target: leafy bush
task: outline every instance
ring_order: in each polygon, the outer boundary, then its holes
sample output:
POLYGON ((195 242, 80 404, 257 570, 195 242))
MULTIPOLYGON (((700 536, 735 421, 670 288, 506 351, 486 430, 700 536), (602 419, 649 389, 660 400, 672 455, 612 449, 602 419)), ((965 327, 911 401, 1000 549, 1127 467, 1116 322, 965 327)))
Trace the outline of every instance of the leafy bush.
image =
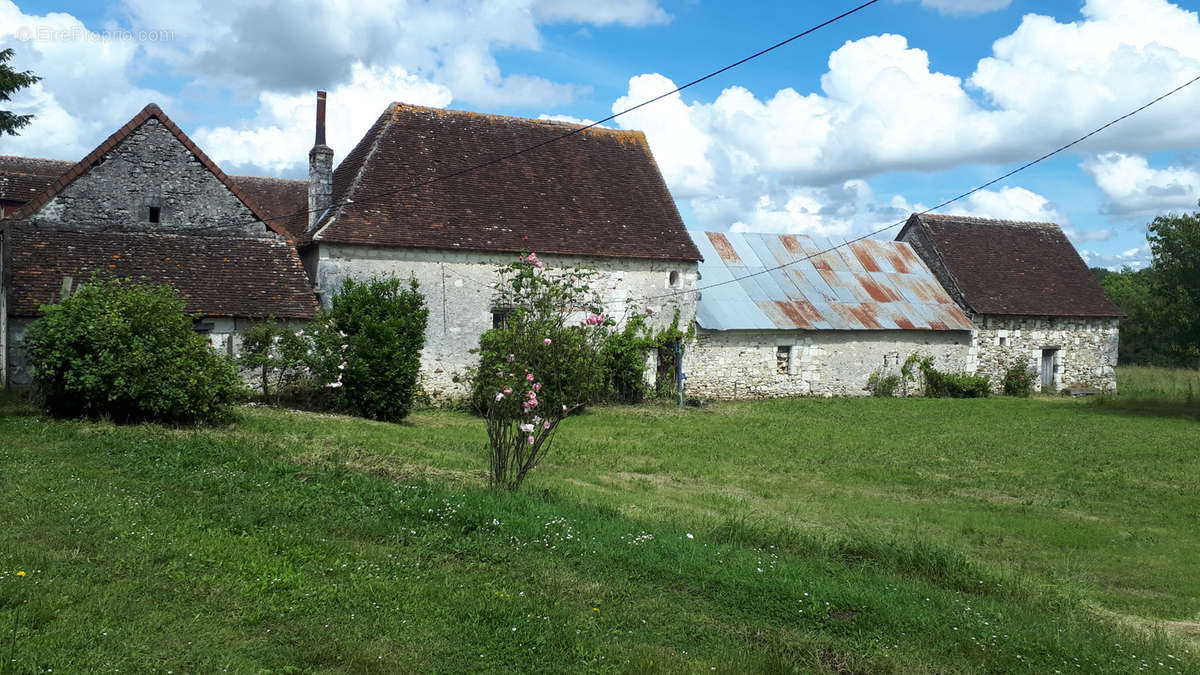
POLYGON ((990 394, 990 381, 986 375, 974 375, 962 373, 948 373, 942 372, 933 367, 934 357, 911 354, 902 366, 901 371, 906 380, 911 381, 917 379, 912 367, 917 364, 923 382, 925 396, 933 398, 984 398, 990 394))
POLYGON ((876 397, 890 397, 894 396, 896 389, 900 386, 901 382, 900 376, 895 374, 883 376, 874 371, 868 378, 867 388, 871 396, 876 397))
POLYGON ((1033 390, 1033 376, 1030 371, 1027 364, 1019 363, 1012 366, 1007 369, 1004 376, 1003 387, 1004 394, 1010 396, 1029 397, 1033 390))
POLYGON ((274 391, 274 397, 277 401, 285 389, 293 387, 307 376, 312 349, 310 340, 303 330, 294 331, 286 324, 270 318, 264 322, 257 323, 241 333, 241 352, 237 361, 241 367, 257 371, 263 397, 270 399, 274 391))
POLYGON ((25 340, 36 382, 50 414, 61 416, 110 417, 118 422, 157 421, 171 423, 213 422, 227 416, 241 383, 231 362, 210 349, 207 339, 193 331, 193 321, 184 313, 184 304, 169 286, 94 279, 60 304, 42 306, 43 316, 32 324, 25 340))
POLYGON ((508 309, 504 326, 485 332, 480 341, 480 364, 474 378, 472 400, 486 418, 490 457, 490 483, 512 490, 518 489, 526 475, 542 461, 550 449, 559 423, 583 404, 597 400, 605 388, 603 342, 614 322, 603 315, 602 308, 589 283, 595 272, 580 270, 552 272, 532 253, 499 268, 495 306, 508 309))
POLYGON ((313 356, 309 364, 313 376, 328 387, 339 390, 341 401, 345 408, 357 415, 383 421, 396 422, 408 416, 418 387, 420 353, 423 348, 428 312, 416 281, 410 280, 406 288, 397 278, 373 278, 363 282, 346 279, 338 293, 333 297, 330 310, 318 316, 311 325, 313 356))
POLYGON ((641 315, 635 315, 621 331, 615 331, 604 340, 601 350, 604 385, 603 398, 608 401, 619 403, 641 403, 646 395, 645 369, 646 355, 652 344, 651 340, 641 334, 645 328, 644 321, 641 315))

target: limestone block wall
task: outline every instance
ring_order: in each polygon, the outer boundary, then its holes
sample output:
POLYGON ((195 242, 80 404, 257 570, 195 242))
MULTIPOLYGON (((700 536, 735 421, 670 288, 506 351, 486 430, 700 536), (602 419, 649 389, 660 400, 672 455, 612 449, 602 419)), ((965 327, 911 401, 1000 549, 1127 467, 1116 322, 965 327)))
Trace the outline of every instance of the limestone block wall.
POLYGON ((259 237, 271 237, 262 222, 256 222, 254 214, 165 127, 152 117, 103 157, 102 161, 69 185, 25 221, 39 225, 82 231, 149 231, 165 233, 214 234, 259 237), (150 207, 158 208, 158 224, 150 221, 150 207))
POLYGON ((686 347, 684 361, 686 394, 713 399, 743 399, 807 395, 818 396, 868 396, 867 381, 872 373, 897 374, 902 363, 912 353, 934 356, 937 368, 949 371, 963 371, 968 368, 971 337, 967 331, 710 331, 697 328, 697 336, 686 347))
MULTIPOLYGON (((511 256, 495 253, 323 244, 315 244, 301 253, 323 303, 327 305, 345 278, 364 280, 372 276, 416 277, 429 309, 426 346, 422 354, 422 386, 435 398, 458 398, 467 392, 464 379, 478 363, 477 350, 480 334, 493 327, 495 265, 512 260, 511 256)), ((670 324, 676 306, 680 309, 682 327, 688 325, 695 316, 696 293, 682 293, 696 288, 698 277, 696 262, 615 258, 539 255, 549 268, 587 267, 601 273, 596 286, 609 314, 621 321, 629 311, 627 301, 637 301, 648 296, 679 294, 638 303, 640 310, 648 307, 653 310, 649 324, 656 327, 670 324)))
POLYGON ((1119 319, 1100 318, 991 316, 975 316, 975 322, 978 327, 973 342, 977 360, 977 372, 991 377, 995 390, 1000 391, 1005 370, 1015 364, 1025 363, 1034 377, 1036 391, 1041 390, 1040 371, 1043 350, 1056 349, 1056 370, 1053 377, 1056 389, 1077 385, 1107 391, 1116 391, 1117 385, 1114 368, 1117 364, 1119 319))

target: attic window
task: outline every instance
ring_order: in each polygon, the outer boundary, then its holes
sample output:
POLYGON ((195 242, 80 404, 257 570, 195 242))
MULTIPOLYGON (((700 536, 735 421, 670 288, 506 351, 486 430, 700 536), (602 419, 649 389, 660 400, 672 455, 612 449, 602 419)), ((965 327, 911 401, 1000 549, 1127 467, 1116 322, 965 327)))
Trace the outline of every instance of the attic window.
POLYGON ((678 271, 673 270, 669 274, 669 287, 675 288, 679 286, 679 278, 680 276, 678 271))
POLYGON ((161 207, 155 206, 149 206, 148 209, 148 222, 153 223, 159 223, 161 215, 161 207))

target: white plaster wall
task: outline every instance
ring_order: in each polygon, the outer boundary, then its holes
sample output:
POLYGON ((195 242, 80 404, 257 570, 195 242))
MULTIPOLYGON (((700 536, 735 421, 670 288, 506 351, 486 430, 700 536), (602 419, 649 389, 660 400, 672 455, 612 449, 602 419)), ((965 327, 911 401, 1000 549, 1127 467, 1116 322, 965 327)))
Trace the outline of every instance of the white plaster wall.
POLYGON ((698 328, 696 338, 686 346, 684 358, 685 386, 688 395, 717 399, 742 399, 807 395, 820 396, 867 396, 867 380, 872 373, 898 374, 900 366, 910 354, 934 355, 936 368, 959 373, 967 368, 971 335, 966 331, 915 331, 893 330, 863 331, 710 331, 698 328), (786 363, 786 372, 780 372, 779 346, 790 346, 790 361, 786 363))
MULTIPOLYGON (((479 252, 318 244, 315 256, 315 286, 326 306, 345 278, 364 280, 373 276, 416 277, 429 309, 426 346, 422 354, 422 385, 433 398, 458 398, 467 392, 465 380, 479 360, 472 350, 477 349, 480 335, 491 327, 496 266, 515 259, 509 255, 479 252)), ((595 285, 609 314, 620 320, 628 315, 627 301, 637 301, 640 310, 649 307, 654 312, 649 323, 656 327, 670 324, 676 307, 680 309, 681 327, 686 327, 695 317, 696 292, 642 300, 648 296, 662 296, 695 289, 698 281, 697 263, 621 258, 538 255, 551 268, 585 267, 595 269, 600 275, 595 285), (676 284, 671 285, 671 272, 676 273, 676 284)), ((304 253, 306 258, 314 255, 311 248, 304 253)))
POLYGON ((1056 390, 1072 386, 1081 386, 1115 393, 1117 386, 1115 371, 1118 354, 1119 320, 1106 318, 981 316, 974 319, 978 327, 974 334, 973 347, 977 354, 977 373, 989 375, 996 391, 1002 390, 1004 372, 1013 365, 1024 363, 1034 375, 1035 389, 1041 391, 1040 364, 1043 348, 1058 347, 1058 366, 1054 376, 1056 390))

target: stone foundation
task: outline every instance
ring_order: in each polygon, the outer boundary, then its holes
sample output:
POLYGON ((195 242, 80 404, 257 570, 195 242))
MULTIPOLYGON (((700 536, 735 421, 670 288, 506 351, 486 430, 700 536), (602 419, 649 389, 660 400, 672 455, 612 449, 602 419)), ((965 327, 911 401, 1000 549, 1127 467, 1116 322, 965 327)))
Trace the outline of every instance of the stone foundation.
POLYGON ((866 396, 868 379, 872 373, 898 374, 901 365, 910 354, 934 355, 936 368, 959 373, 967 369, 970 335, 965 331, 708 331, 698 328, 696 338, 687 345, 684 358, 685 388, 687 395, 716 399, 743 399, 797 396, 866 396))

